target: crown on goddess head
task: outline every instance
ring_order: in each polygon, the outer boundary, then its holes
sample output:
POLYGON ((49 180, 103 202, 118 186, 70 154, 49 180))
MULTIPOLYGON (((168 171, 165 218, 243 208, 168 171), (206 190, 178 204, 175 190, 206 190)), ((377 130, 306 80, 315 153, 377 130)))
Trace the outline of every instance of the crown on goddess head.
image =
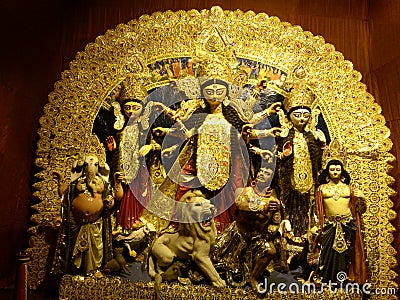
POLYGON ((194 58, 196 65, 196 77, 198 77, 201 83, 210 79, 220 79, 227 82, 232 82, 232 68, 227 64, 221 60, 218 56, 214 55, 205 55, 203 56, 198 56, 194 58))
POLYGON ((329 145, 325 147, 322 158, 322 163, 323 169, 325 169, 329 161, 336 160, 340 161, 343 165, 344 166, 346 166, 347 153, 340 143, 337 138, 334 138, 329 145))
POLYGON ((135 99, 139 100, 143 100, 147 95, 147 91, 145 87, 149 82, 150 76, 148 69, 143 63, 143 59, 138 53, 134 53, 129 61, 126 66, 127 70, 127 75, 122 82, 122 85, 120 97, 120 101, 135 99))
POLYGON ((284 107, 288 111, 293 108, 298 106, 303 107, 307 107, 311 108, 313 103, 315 100, 315 95, 311 89, 305 83, 301 82, 294 82, 291 90, 288 95, 283 102, 284 107))
POLYGON ((147 92, 140 80, 134 76, 129 75, 124 79, 122 83, 122 87, 120 97, 120 101, 138 99, 138 100, 142 100, 147 96, 147 92))
POLYGON ((196 45, 196 55, 192 58, 196 66, 196 76, 199 80, 201 84, 210 79, 219 79, 228 83, 232 83, 239 86, 242 86, 248 78, 245 72, 235 72, 234 66, 237 64, 236 56, 232 46, 224 38, 217 28, 211 28, 213 29, 204 30, 198 39, 196 45))

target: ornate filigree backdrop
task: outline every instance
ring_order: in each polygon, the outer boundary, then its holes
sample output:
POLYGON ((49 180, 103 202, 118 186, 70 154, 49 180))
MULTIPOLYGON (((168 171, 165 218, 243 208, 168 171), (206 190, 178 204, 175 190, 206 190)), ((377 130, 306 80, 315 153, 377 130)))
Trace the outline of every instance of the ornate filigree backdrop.
MULTIPOLYGON (((354 184, 365 193, 367 201, 367 211, 364 215, 366 247, 371 274, 370 282, 377 287, 397 287, 394 278, 398 275, 392 270, 396 265, 396 250, 392 247, 394 227, 389 222, 396 217, 390 197, 395 193, 390 187, 395 180, 387 174, 395 157, 389 153, 392 143, 380 107, 366 90, 366 86, 360 82, 361 76, 334 46, 324 41, 323 37, 314 35, 288 23, 262 13, 235 11, 224 11, 217 6, 207 10, 157 12, 120 25, 96 38, 95 42, 87 45, 84 51, 77 53, 75 60, 70 63, 70 69, 62 72, 62 79, 55 84, 41 118, 35 164, 43 170, 36 174, 38 182, 34 184, 35 191, 34 195, 38 200, 30 220, 36 225, 30 228, 30 247, 25 251, 33 258, 29 264, 29 287, 35 289, 45 280, 45 276, 50 267, 52 242, 46 229, 56 229, 60 211, 60 199, 57 193, 57 183, 51 174, 55 170, 61 171, 68 177, 73 162, 77 156, 81 147, 92 133, 93 123, 101 107, 109 108, 108 96, 123 79, 133 73, 151 74, 158 60, 185 59, 194 56, 196 39, 206 31, 212 35, 218 36, 233 46, 237 57, 250 60, 273 67, 287 74, 288 78, 295 76, 301 77, 311 84, 318 98, 315 104, 320 108, 331 138, 336 137, 349 150, 348 168, 354 184)), ((150 82, 142 83, 149 79, 138 79, 148 90, 166 83, 153 77, 150 82)))

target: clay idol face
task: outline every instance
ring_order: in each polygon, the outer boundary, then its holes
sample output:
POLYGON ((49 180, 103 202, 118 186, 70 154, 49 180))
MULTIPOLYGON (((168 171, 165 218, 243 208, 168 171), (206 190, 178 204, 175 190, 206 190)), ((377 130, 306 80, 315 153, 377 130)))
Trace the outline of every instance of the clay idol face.
POLYGON ((299 130, 302 130, 303 128, 308 122, 310 118, 310 111, 304 108, 298 108, 291 112, 290 117, 291 122, 292 122, 294 127, 299 130))
POLYGON ((340 179, 342 171, 342 167, 339 165, 330 165, 329 168, 328 173, 329 171, 329 178, 332 179, 340 179))
POLYGON ((203 94, 206 100, 216 102, 223 102, 227 94, 227 89, 225 85, 219 84, 214 83, 203 88, 203 94))
POLYGON ((136 119, 141 115, 142 111, 142 105, 139 103, 132 101, 128 101, 130 102, 126 102, 123 106, 124 111, 126 115, 127 116, 131 118, 136 119))
POLYGON ((88 155, 85 160, 86 167, 84 171, 86 176, 91 179, 95 177, 95 176, 98 172, 99 164, 98 158, 96 156, 92 155, 88 155))
POLYGON ((273 172, 271 169, 267 168, 261 168, 258 173, 257 176, 257 182, 261 183, 265 183, 269 181, 272 178, 273 172))

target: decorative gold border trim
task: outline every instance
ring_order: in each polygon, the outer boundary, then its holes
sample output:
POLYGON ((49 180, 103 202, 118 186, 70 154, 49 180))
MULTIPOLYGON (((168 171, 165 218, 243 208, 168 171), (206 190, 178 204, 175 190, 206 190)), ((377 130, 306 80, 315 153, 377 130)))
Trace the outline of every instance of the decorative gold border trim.
MULTIPOLYGON (((172 284, 162 283, 159 298, 156 298, 154 283, 123 281, 118 278, 111 279, 104 277, 99 279, 93 278, 84 278, 76 276, 65 275, 62 279, 59 298, 64 300, 71 299, 82 299, 83 294, 85 298, 96 299, 170 299, 176 300, 180 299, 207 300, 211 299, 216 300, 236 299, 238 300, 245 299, 252 300, 261 299, 254 292, 238 288, 234 289, 230 288, 217 289, 210 286, 200 285, 184 285, 176 283, 172 284)), ((275 300, 292 299, 318 299, 325 300, 332 299, 332 295, 336 295, 335 299, 350 300, 362 299, 362 295, 361 291, 356 291, 348 293, 344 290, 338 289, 336 293, 331 293, 329 288, 325 288, 321 293, 309 293, 305 292, 293 293, 289 292, 285 293, 280 293, 276 291, 267 294, 266 298, 275 300)))

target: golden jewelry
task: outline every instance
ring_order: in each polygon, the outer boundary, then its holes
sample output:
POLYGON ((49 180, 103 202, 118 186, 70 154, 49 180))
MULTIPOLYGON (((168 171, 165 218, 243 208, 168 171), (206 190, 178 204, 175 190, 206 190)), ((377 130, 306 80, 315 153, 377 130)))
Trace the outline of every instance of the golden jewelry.
POLYGON ((328 184, 329 191, 332 196, 332 197, 336 202, 343 194, 343 192, 345 188, 343 185, 339 184, 328 184))
POLYGON ((144 86, 150 83, 149 81, 150 75, 149 77, 147 69, 144 65, 142 61, 136 58, 130 65, 131 67, 134 66, 134 72, 129 74, 122 82, 122 87, 120 97, 119 96, 120 101, 127 100, 137 99, 138 100, 143 100, 147 96, 147 92, 144 86))
POLYGON ((248 206, 250 210, 255 211, 264 211, 264 207, 268 203, 264 201, 264 197, 257 195, 254 191, 254 194, 250 197, 248 206))
POLYGON ((196 54, 193 58, 193 61, 196 65, 196 77, 199 78, 201 84, 205 81, 211 78, 216 79, 220 79, 228 83, 233 83, 234 79, 234 71, 233 67, 236 62, 236 56, 232 47, 219 29, 214 27, 215 28, 206 29, 201 33, 197 40, 196 54))
POLYGON ((116 121, 115 119, 114 128, 117 130, 121 130, 123 127, 125 123, 125 118, 121 111, 121 107, 119 102, 113 100, 112 105, 114 109, 114 114, 116 121))
POLYGON ((344 233, 342 225, 344 225, 351 221, 353 217, 352 217, 351 213, 347 215, 340 215, 332 216, 327 218, 327 221, 333 224, 333 226, 336 226, 334 241, 332 248, 334 250, 340 253, 342 253, 348 249, 348 247, 347 243, 345 239, 345 233, 344 233))
POLYGON ((123 171, 125 175, 126 179, 129 184, 134 178, 135 180, 139 167, 139 133, 140 129, 137 122, 126 126, 123 131, 121 135, 119 161, 119 171, 123 171))
POLYGON ((210 114, 199 128, 198 133, 199 134, 197 156, 197 175, 201 183, 209 190, 214 191, 223 187, 229 179, 230 175, 230 166, 231 154, 230 135, 231 125, 223 118, 218 115, 210 114))
POLYGON ((333 160, 337 160, 341 162, 345 168, 346 166, 347 153, 337 138, 334 138, 330 143, 328 146, 326 146, 323 152, 322 159, 322 168, 325 169, 329 161, 333 160))
POLYGON ((292 108, 299 106, 307 107, 311 108, 313 103, 315 99, 315 96, 313 92, 308 85, 307 85, 303 82, 297 81, 299 82, 295 82, 291 85, 293 85, 292 89, 289 94, 285 99, 283 102, 284 108, 285 106, 286 111, 288 111, 292 108))
POLYGON ((303 134, 295 130, 295 135, 293 141, 293 151, 294 155, 293 162, 293 172, 292 183, 295 190, 303 194, 309 192, 313 186, 312 165, 308 149, 308 145, 306 140, 303 134))
POLYGON ((237 201, 245 203, 248 203, 248 206, 251 211, 257 211, 264 212, 265 206, 268 205, 270 196, 272 195, 272 190, 268 188, 266 192, 262 194, 256 191, 256 189, 252 187, 246 187, 245 192, 241 194, 237 201))

